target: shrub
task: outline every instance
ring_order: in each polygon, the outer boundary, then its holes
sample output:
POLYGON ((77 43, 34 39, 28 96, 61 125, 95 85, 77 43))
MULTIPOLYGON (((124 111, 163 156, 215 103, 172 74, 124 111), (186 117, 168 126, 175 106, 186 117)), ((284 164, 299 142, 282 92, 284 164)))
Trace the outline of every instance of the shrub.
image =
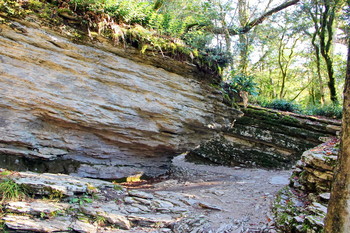
POLYGON ((241 92, 239 91, 243 91, 247 92, 252 95, 256 95, 257 93, 257 83, 254 82, 254 76, 250 76, 243 74, 241 74, 235 75, 232 71, 228 80, 228 83, 233 91, 237 93, 241 92))
POLYGON ((309 106, 306 112, 311 115, 323 116, 332 118, 341 119, 342 117, 342 107, 343 106, 330 104, 331 105, 317 106, 309 106))
POLYGON ((13 0, 0 0, 0 12, 3 12, 9 16, 18 16, 16 17, 23 15, 24 12, 21 6, 22 5, 17 2, 19 1, 13 0))
POLYGON ((270 108, 283 111, 296 112, 300 112, 300 106, 291 101, 289 101, 282 99, 275 99, 270 102, 266 102, 261 105, 263 107, 270 108))

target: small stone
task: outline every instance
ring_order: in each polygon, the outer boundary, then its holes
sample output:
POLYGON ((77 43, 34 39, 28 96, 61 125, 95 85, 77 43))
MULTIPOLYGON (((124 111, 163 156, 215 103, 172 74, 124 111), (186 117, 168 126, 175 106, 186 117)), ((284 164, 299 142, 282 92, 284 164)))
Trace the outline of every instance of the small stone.
POLYGON ((163 198, 163 200, 171 203, 175 206, 177 206, 181 207, 185 206, 184 203, 178 200, 172 199, 167 199, 163 198))
POLYGON ((165 226, 168 225, 173 222, 173 220, 171 216, 166 214, 136 214, 134 215, 129 215, 128 218, 130 221, 137 222, 139 226, 151 226, 154 224, 161 224, 165 226))
POLYGON ((152 202, 152 205, 157 208, 162 208, 162 209, 166 208, 167 209, 172 208, 175 206, 171 203, 166 201, 158 200, 156 200, 152 202))
POLYGON ((142 198, 147 199, 152 199, 155 197, 152 194, 141 191, 135 190, 131 190, 127 192, 129 193, 128 194, 131 196, 142 198))
POLYGON ((172 230, 168 228, 161 228, 156 232, 153 233, 159 233, 157 232, 164 233, 172 232, 172 230))
POLYGON ((222 211, 222 208, 218 207, 219 206, 212 205, 208 203, 202 202, 197 202, 197 205, 202 208, 209 209, 213 210, 222 211))
POLYGON ((225 192, 224 191, 216 190, 211 192, 217 196, 221 196, 225 195, 225 192))
POLYGON ((75 231, 81 233, 97 233, 97 226, 89 223, 87 222, 77 220, 72 224, 71 228, 75 231))
POLYGON ((80 210, 84 213, 88 215, 95 216, 101 216, 105 218, 109 223, 117 225, 125 229, 129 229, 131 228, 131 224, 128 220, 125 215, 121 213, 120 207, 113 202, 108 202, 110 203, 94 203, 94 205, 86 206, 80 206, 80 210))
POLYGON ((109 223, 114 224, 121 227, 121 228, 129 230, 130 228, 131 230, 131 224, 129 220, 128 220, 126 216, 122 215, 123 214, 111 213, 108 212, 103 215, 109 223))
POLYGON ((319 216, 315 216, 309 215, 305 217, 307 218, 306 219, 312 223, 310 224, 314 224, 317 225, 321 227, 324 227, 324 218, 323 218, 319 216))
POLYGON ((313 212, 315 213, 319 213, 325 216, 327 213, 327 207, 319 203, 315 202, 313 202, 312 205, 309 206, 308 209, 313 212))
POLYGON ((145 212, 150 212, 151 211, 147 206, 136 204, 131 205, 138 208, 142 211, 145 212))
POLYGON ((299 216, 295 216, 294 219, 295 221, 299 223, 303 223, 304 221, 304 217, 299 216))
POLYGON ((171 212, 176 213, 183 213, 188 211, 188 209, 180 207, 175 207, 171 209, 171 212))
POLYGON ((328 191, 327 193, 323 193, 319 194, 319 197, 322 199, 327 201, 330 200, 330 194, 328 191))
POLYGON ((151 205, 152 201, 151 201, 147 199, 136 197, 133 198, 133 199, 138 202, 145 205, 151 205))
POLYGON ((138 202, 132 197, 127 196, 124 198, 124 202, 127 204, 133 204, 138 202))
POLYGON ((129 213, 138 213, 143 212, 136 206, 127 206, 129 207, 125 208, 125 211, 129 213))

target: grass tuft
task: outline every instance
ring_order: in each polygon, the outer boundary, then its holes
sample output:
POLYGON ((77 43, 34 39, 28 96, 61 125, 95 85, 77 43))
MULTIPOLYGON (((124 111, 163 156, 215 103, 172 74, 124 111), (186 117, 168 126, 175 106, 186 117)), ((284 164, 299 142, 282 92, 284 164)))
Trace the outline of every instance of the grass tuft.
POLYGON ((2 203, 14 200, 18 200, 23 198, 26 197, 26 192, 25 188, 24 188, 11 179, 6 179, 8 178, 4 179, 0 182, 0 203, 2 203))

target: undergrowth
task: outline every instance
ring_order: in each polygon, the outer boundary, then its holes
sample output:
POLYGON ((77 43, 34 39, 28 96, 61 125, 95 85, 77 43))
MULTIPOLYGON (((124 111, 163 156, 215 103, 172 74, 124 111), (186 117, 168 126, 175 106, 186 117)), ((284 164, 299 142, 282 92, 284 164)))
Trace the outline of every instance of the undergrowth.
POLYGON ((301 107, 292 101, 290 101, 282 99, 275 99, 271 101, 265 101, 260 103, 261 106, 263 107, 270 108, 278 110, 291 112, 300 113, 301 109, 301 107))
POLYGON ((342 117, 342 107, 341 105, 337 105, 329 104, 331 105, 317 106, 308 106, 305 111, 306 114, 320 116, 322 116, 337 119, 341 119, 342 117))
POLYGON ((202 31, 187 31, 185 26, 199 20, 207 20, 204 18, 197 18, 193 15, 187 15, 183 20, 166 11, 158 11, 153 3, 145 1, 130 0, 64 0, 58 1, 30 0, 26 1, 12 0, 0 0, 0 10, 9 16, 14 17, 23 16, 27 14, 35 14, 43 19, 47 20, 57 27, 63 24, 67 24, 77 29, 77 32, 72 34, 75 41, 90 39, 97 40, 99 36, 107 37, 113 41, 116 46, 132 46, 137 48, 142 53, 157 53, 163 56, 167 56, 182 61, 188 61, 197 65, 199 68, 208 73, 215 73, 219 74, 224 67, 228 65, 231 60, 231 56, 224 51, 218 48, 209 48, 208 45, 213 37, 202 31))

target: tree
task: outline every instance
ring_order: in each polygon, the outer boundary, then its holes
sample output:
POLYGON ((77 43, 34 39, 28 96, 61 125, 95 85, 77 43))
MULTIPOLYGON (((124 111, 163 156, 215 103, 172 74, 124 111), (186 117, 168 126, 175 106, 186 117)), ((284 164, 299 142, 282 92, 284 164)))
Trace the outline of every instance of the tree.
MULTIPOLYGON (((311 0, 309 4, 305 4, 305 8, 309 14, 314 24, 315 31, 312 37, 312 43, 315 49, 315 52, 318 64, 319 66, 319 55, 321 54, 326 64, 327 71, 328 75, 328 86, 330 93, 330 98, 333 103, 336 104, 338 103, 337 92, 336 93, 335 83, 333 63, 332 58, 332 50, 334 34, 334 26, 337 13, 340 9, 342 4, 342 0, 311 0), (316 35, 318 38, 318 44, 316 44, 316 35)), ((322 79, 320 79, 320 84, 322 84, 322 79)))
POLYGON ((287 26, 287 22, 285 24, 281 26, 282 33, 281 36, 282 36, 278 44, 278 65, 280 69, 281 75, 281 86, 279 94, 279 98, 282 99, 285 97, 285 89, 287 78, 289 74, 289 69, 293 59, 295 55, 295 48, 299 39, 300 38, 292 38, 296 35, 294 33, 289 35, 287 26), (290 44, 290 47, 287 46, 290 44))
MULTIPOLYGON (((240 58, 239 63, 238 72, 243 74, 247 74, 248 61, 248 57, 249 37, 245 34, 239 34, 239 48, 240 58)), ((238 3, 238 16, 240 27, 243 27, 248 24, 249 17, 248 10, 247 0, 239 0, 238 3)))
MULTIPOLYGON (((350 39, 348 42, 348 55, 346 76, 344 92, 343 117, 342 122, 342 126, 341 147, 338 160, 338 164, 335 173, 335 177, 333 182, 331 194, 331 198, 328 207, 328 211, 327 216, 325 222, 325 233, 348 233, 350 229, 350 177, 349 173, 350 169, 350 39)), ((348 1, 348 5, 350 8, 350 1, 348 1)))

